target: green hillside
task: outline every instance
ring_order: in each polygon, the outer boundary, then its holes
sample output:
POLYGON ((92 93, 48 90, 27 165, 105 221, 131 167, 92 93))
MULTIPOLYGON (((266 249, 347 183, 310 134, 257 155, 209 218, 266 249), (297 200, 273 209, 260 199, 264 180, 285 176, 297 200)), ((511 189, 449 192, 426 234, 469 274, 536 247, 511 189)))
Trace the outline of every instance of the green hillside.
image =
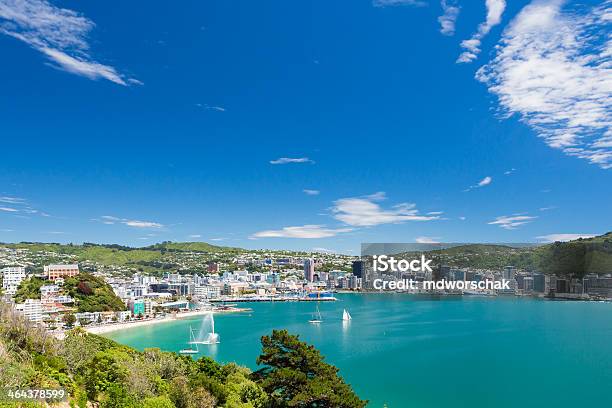
POLYGON ((81 273, 74 277, 66 278, 63 287, 64 292, 74 298, 79 312, 93 312, 116 311, 127 310, 122 300, 115 295, 111 287, 102 279, 86 273, 81 273))
MULTIPOLYGON (((93 312, 116 311, 126 310, 125 305, 122 300, 115 295, 111 287, 102 279, 87 273, 81 273, 74 277, 66 278, 60 289, 62 293, 70 296, 74 299, 78 312, 93 312)), ((21 303, 28 299, 40 299, 40 287, 44 285, 52 284, 52 282, 33 276, 21 283, 15 296, 15 303, 21 303)))

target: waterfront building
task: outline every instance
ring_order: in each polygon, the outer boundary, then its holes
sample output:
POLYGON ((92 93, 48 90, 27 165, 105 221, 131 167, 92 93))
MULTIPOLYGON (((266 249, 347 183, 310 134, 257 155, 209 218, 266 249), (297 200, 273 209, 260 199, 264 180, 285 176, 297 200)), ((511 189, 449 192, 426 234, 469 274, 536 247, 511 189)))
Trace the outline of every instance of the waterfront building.
POLYGON ((359 278, 363 278, 365 274, 365 261, 361 260, 356 260, 358 261, 353 261, 352 266, 352 274, 357 277, 359 278))
POLYGON ((506 266, 503 271, 503 279, 510 280, 515 279, 516 271, 516 267, 512 266, 506 266))
POLYGON ((533 290, 536 292, 541 293, 545 293, 546 287, 546 278, 544 274, 540 273, 534 273, 533 276, 533 290))
POLYGON ((304 279, 308 282, 312 282, 314 281, 315 269, 315 264, 313 258, 309 258, 304 260, 304 279))
POLYGON ((523 289, 525 292, 529 292, 534 290, 534 278, 531 276, 525 276, 523 280, 523 289))
POLYGON ((4 293, 10 296, 14 296, 21 282, 25 279, 26 275, 26 271, 24 267, 6 267, 1 270, 3 278, 2 289, 4 293))
POLYGON ((567 279, 560 278, 556 278, 556 293, 569 293, 569 283, 567 279))
POLYGON ((221 287, 218 285, 196 285, 194 289, 194 296, 205 299, 214 299, 218 298, 221 294, 221 287))
POLYGON ((57 264, 51 265, 44 266, 44 272, 47 276, 47 279, 53 281, 59 278, 72 277, 77 275, 80 273, 78 264, 57 264))

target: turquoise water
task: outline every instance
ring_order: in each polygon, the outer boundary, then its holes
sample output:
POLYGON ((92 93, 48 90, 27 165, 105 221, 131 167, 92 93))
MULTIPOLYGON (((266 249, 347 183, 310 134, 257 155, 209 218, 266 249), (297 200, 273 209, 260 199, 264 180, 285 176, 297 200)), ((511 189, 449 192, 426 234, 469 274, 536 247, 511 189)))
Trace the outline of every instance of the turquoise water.
MULTIPOLYGON (((259 338, 274 328, 285 328, 320 349, 327 362, 340 367, 340 373, 362 398, 370 400, 370 407, 466 407, 540 407, 612 406, 612 303, 547 301, 522 298, 447 297, 442 299, 390 294, 338 294, 340 301, 319 304, 324 322, 318 326, 307 323, 316 305, 304 302, 247 304, 254 312, 215 315, 216 330, 221 336, 221 344, 200 347, 206 354, 222 362, 235 362, 256 369, 255 360, 261 349, 259 338), (353 318, 347 326, 341 321, 342 309, 347 307, 353 318)), ((197 327, 202 317, 110 333, 107 337, 139 349, 155 347, 174 352, 186 347, 190 325, 197 327)))

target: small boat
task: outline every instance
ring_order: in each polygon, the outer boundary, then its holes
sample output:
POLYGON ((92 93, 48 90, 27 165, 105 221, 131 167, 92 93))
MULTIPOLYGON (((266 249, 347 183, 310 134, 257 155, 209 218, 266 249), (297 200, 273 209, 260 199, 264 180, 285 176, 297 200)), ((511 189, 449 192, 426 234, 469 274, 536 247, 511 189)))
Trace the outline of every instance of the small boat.
POLYGON ((317 324, 322 323, 323 320, 322 319, 321 313, 320 313, 318 305, 317 304, 315 315, 314 313, 313 318, 309 320, 309 323, 313 324, 317 324))
POLYGON ((343 316, 342 320, 344 321, 348 321, 352 319, 351 315, 349 313, 345 308, 343 311, 343 316))
POLYGON ((189 331, 190 329, 190 340, 187 344, 195 344, 196 349, 191 348, 187 349, 183 349, 179 351, 179 354, 195 354, 199 353, 199 350, 197 344, 199 344, 195 341, 195 337, 193 334, 193 330, 190 325, 189 331))

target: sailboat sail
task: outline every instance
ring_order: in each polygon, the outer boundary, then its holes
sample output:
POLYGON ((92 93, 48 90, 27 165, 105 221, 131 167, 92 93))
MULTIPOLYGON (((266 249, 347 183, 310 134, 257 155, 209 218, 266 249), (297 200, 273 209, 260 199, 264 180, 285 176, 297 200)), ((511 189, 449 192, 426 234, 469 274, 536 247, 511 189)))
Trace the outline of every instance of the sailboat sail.
POLYGON ((321 313, 320 313, 318 305, 316 307, 316 312, 311 320, 308 321, 311 323, 321 323, 322 321, 321 313))
POLYGON ((351 315, 349 313, 345 308, 343 311, 343 321, 347 321, 352 319, 351 315))

